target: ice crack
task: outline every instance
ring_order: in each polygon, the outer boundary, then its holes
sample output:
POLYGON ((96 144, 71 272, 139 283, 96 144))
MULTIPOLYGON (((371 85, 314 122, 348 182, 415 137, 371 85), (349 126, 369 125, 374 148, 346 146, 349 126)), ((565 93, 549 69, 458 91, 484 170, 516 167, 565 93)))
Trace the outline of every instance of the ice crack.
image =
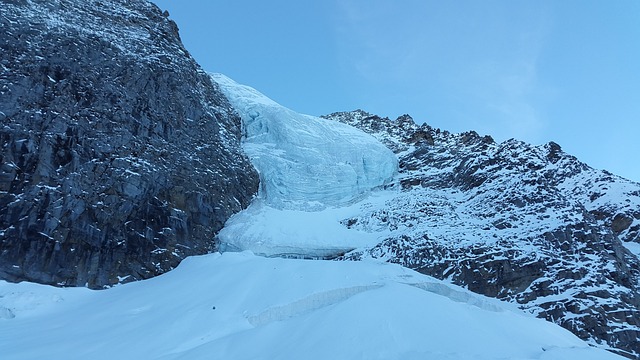
POLYGON ((372 285, 355 286, 330 290, 310 295, 304 298, 288 304, 269 308, 258 314, 246 317, 250 324, 256 327, 262 326, 277 321, 281 321, 300 316, 318 309, 326 307, 344 301, 357 294, 384 286, 380 284, 370 284, 372 285))

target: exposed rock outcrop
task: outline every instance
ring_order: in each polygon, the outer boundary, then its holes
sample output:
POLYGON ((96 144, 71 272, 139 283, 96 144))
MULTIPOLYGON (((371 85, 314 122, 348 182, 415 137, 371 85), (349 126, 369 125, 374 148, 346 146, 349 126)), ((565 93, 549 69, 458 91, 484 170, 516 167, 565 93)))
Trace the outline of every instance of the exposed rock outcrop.
POLYGON ((0 108, 0 278, 11 281, 25 280, 55 285, 101 287, 115 283, 152 277, 172 269, 186 256, 205 253, 213 249, 213 238, 229 216, 247 205, 258 187, 258 176, 240 149, 240 120, 225 98, 183 47, 175 24, 152 3, 142 0, 110 0, 92 1, 70 0, 3 0, 0 4, 0 108))
POLYGON ((454 134, 424 125, 417 125, 405 115, 395 121, 358 111, 325 116, 355 126, 375 136, 399 156, 401 193, 381 208, 368 209, 359 216, 343 220, 344 226, 362 229, 387 229, 390 233, 378 245, 345 254, 346 259, 378 258, 401 264, 441 279, 447 279, 472 291, 518 304, 521 308, 565 327, 583 339, 631 358, 640 357, 640 260, 623 245, 639 243, 640 184, 591 168, 563 151, 557 143, 534 146, 514 140, 499 143, 473 132, 454 134))

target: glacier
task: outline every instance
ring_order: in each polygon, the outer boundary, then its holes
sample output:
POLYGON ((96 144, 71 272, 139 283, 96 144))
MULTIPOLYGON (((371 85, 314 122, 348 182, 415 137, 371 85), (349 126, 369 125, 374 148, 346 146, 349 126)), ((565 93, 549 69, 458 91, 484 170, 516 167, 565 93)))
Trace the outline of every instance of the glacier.
POLYGON ((314 257, 329 257, 373 242, 377 237, 367 232, 350 231, 340 224, 340 220, 358 212, 360 208, 358 204, 368 199, 383 187, 392 183, 398 171, 398 161, 396 155, 375 138, 351 126, 334 121, 298 113, 280 105, 251 87, 239 84, 222 74, 210 74, 213 81, 217 84, 241 117, 243 128, 242 146, 260 175, 260 189, 257 197, 247 209, 233 216, 218 235, 221 250, 252 250, 257 254, 269 256, 314 257))
POLYGON ((327 206, 342 206, 375 188, 390 182, 397 171, 398 161, 393 153, 372 136, 346 124, 298 113, 278 104, 252 88, 238 84, 222 74, 211 74, 213 79, 241 116, 243 127, 243 148, 260 174, 261 186, 261 196, 268 205, 283 209, 306 210, 322 209, 327 206))

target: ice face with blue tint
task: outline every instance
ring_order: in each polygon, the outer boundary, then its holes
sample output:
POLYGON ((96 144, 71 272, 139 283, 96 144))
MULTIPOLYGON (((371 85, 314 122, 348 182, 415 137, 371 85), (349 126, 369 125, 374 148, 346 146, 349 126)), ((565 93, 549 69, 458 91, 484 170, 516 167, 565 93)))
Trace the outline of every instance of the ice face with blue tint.
POLYGON ((350 126, 334 121, 297 113, 278 104, 252 88, 238 84, 223 75, 213 73, 212 77, 241 116, 244 128, 243 148, 260 174, 261 182, 261 197, 267 205, 280 209, 311 211, 348 204, 375 188, 391 181, 397 170, 397 158, 391 151, 371 136, 350 126))

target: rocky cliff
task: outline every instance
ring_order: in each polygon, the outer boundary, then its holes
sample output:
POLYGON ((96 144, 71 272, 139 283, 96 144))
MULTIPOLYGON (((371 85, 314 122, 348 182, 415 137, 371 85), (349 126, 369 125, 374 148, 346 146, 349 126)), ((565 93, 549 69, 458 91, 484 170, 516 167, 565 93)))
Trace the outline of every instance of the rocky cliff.
POLYGON ((171 270, 186 256, 212 251, 212 239, 230 215, 245 207, 257 190, 258 176, 240 149, 240 120, 224 97, 183 47, 175 24, 152 3, 142 0, 1 0, 0 5, 0 165, 0 278, 11 281, 25 280, 55 285, 100 287, 120 282, 147 278, 171 270))
POLYGON ((640 263, 637 255, 627 249, 637 249, 640 241, 640 185, 603 171, 593 169, 562 151, 555 142, 536 147, 513 139, 499 144, 490 137, 471 132, 454 134, 424 125, 417 125, 407 114, 394 121, 359 111, 332 114, 325 117, 355 126, 375 136, 398 155, 400 170, 398 195, 381 207, 365 209, 361 215, 342 220, 346 227, 367 231, 389 231, 376 246, 356 250, 343 257, 347 259, 377 258, 401 264, 437 278, 450 280, 475 292, 515 303, 537 316, 557 323, 594 345, 606 348, 631 358, 640 356, 640 263))

